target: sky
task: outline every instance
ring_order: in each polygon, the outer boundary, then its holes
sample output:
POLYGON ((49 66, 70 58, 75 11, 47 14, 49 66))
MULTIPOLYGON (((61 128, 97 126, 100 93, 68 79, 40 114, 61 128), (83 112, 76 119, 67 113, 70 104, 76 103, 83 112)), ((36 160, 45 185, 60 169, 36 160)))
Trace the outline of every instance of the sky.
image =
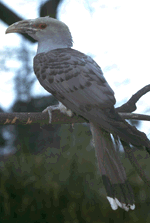
MULTIPOLYGON (((150 19, 149 6, 149 0, 145 0, 141 1, 137 0, 96 0, 64 0, 59 7, 58 19, 66 23, 70 29, 74 42, 74 48, 93 57, 94 60, 100 65, 109 84, 114 91, 117 102, 116 105, 120 105, 128 99, 141 88, 150 83, 150 68, 149 64, 150 40, 149 23, 150 19)), ((3 0, 2 2, 10 8, 11 8, 19 15, 25 19, 33 19, 38 17, 38 9, 42 1, 38 0, 16 0, 12 1, 8 0, 3 0)), ((11 72, 7 73, 1 72, 0 94, 5 96, 0 99, 0 104, 6 111, 13 102, 14 98, 12 80, 15 74, 11 72)), ((5 35, 5 31, 7 27, 5 23, 0 23, 1 41, 0 51, 6 47, 18 47, 22 40, 19 34, 13 34, 5 35)), ((135 112, 146 114, 150 114, 149 103, 150 92, 137 103, 138 108, 135 112)), ((33 91, 33 96, 41 96, 49 94, 36 82, 33 91)), ((150 131, 149 122, 144 121, 140 129, 150 135, 150 131)), ((36 53, 37 44, 32 44, 27 42, 30 48, 36 53)), ((14 63, 13 67, 18 65, 14 63)))

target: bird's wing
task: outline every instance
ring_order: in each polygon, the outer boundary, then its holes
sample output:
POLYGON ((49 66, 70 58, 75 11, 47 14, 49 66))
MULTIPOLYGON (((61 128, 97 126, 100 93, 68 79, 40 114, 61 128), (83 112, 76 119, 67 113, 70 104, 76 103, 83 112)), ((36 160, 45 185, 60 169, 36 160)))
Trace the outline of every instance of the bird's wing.
MULTIPOLYGON (((51 93, 68 108, 76 113, 81 115, 89 120, 94 119, 97 123, 97 118, 101 116, 101 120, 107 120, 107 117, 104 112, 106 109, 110 109, 115 103, 114 93, 106 81, 100 68, 92 58, 83 54, 78 51, 68 48, 62 49, 53 50, 47 53, 42 53, 35 56, 34 61, 34 70, 37 77, 39 81, 44 88, 51 93)), ((105 127, 106 124, 102 122, 101 125, 105 127)))
POLYGON ((34 70, 39 80, 46 89, 50 92, 54 93, 57 98, 64 103, 61 98, 63 96, 67 100, 71 101, 76 107, 76 109, 82 106, 86 106, 90 105, 92 106, 96 106, 103 109, 108 108, 115 104, 114 92, 110 87, 106 81, 104 77, 100 67, 89 57, 83 54, 78 51, 68 48, 66 49, 59 49, 51 51, 47 53, 42 53, 37 55, 34 60, 34 70))

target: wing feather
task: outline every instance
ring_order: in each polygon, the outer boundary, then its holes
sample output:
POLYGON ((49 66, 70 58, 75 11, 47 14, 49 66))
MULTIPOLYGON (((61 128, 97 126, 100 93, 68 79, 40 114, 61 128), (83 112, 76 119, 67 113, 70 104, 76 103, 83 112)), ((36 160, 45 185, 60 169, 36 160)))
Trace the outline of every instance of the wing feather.
POLYGON ((90 104, 103 109, 112 107, 115 103, 114 93, 106 81, 100 68, 93 59, 77 51, 69 48, 65 49, 59 49, 51 51, 45 54, 43 53, 37 55, 34 60, 34 70, 40 82, 46 90, 52 93, 52 89, 56 90, 57 98, 61 101, 59 97, 61 95, 67 100, 71 101, 79 108, 85 105, 90 104))

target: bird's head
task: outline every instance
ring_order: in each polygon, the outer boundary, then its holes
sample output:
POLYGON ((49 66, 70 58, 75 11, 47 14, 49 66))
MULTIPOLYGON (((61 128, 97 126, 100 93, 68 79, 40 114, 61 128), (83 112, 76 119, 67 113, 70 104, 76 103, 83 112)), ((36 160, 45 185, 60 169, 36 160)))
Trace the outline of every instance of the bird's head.
POLYGON ((72 37, 68 27, 67 26, 67 25, 62 22, 52 18, 48 16, 44 17, 42 17, 34 19, 23 20, 15 23, 9 26, 6 31, 6 35, 8 33, 26 33, 32 37, 40 43, 43 42, 50 40, 51 40, 52 44, 57 45, 62 45, 62 44, 67 47, 71 47, 72 45, 72 37))

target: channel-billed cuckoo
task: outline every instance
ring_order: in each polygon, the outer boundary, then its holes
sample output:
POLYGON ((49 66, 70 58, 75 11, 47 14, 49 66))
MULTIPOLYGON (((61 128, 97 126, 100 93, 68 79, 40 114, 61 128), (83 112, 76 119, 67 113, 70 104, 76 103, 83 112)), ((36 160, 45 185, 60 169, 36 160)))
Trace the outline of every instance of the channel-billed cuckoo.
POLYGON ((131 145, 142 148, 143 147, 150 152, 150 142, 144 133, 142 133, 122 119, 120 115, 114 110, 115 99, 113 90, 111 89, 103 75, 101 68, 98 65, 92 58, 72 48, 72 37, 68 27, 62 22, 47 16, 35 19, 30 19, 14 23, 9 27, 7 28, 6 33, 26 33, 38 41, 38 47, 37 54, 34 58, 34 71, 41 85, 49 92, 60 101, 58 109, 71 115, 71 111, 86 118, 89 121, 94 141, 98 164, 98 166, 107 194, 107 198, 113 210, 115 210, 120 207, 127 211, 135 208, 133 191, 126 177, 126 174, 121 162, 115 149, 115 141, 112 136, 120 141, 124 147, 128 147, 132 150, 131 145))

